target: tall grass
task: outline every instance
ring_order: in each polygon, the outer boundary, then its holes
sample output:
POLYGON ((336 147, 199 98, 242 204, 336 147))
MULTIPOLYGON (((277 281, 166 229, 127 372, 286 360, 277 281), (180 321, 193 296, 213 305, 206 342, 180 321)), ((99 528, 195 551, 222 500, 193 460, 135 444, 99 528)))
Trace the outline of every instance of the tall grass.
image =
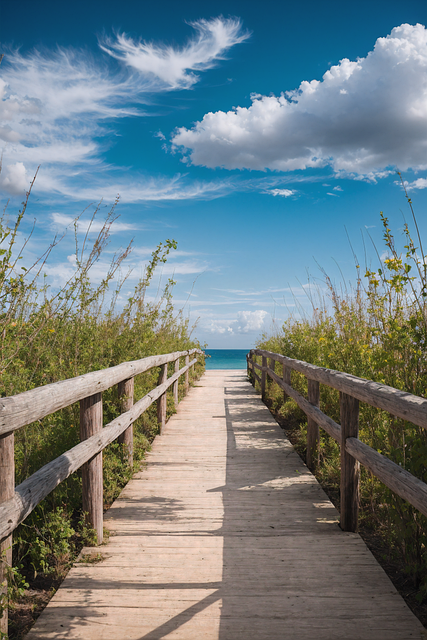
MULTIPOLYGON (((47 262, 52 256, 60 239, 55 238, 42 256, 31 265, 26 265, 30 239, 22 242, 21 228, 30 200, 31 188, 13 224, 7 223, 7 209, 0 220, 0 392, 2 397, 16 394, 42 385, 155 354, 188 349, 200 346, 191 336, 191 329, 183 314, 174 310, 172 296, 173 281, 169 280, 154 302, 147 295, 157 269, 177 246, 173 240, 162 241, 154 251, 144 273, 121 308, 117 303, 128 286, 125 278, 118 278, 119 270, 124 268, 132 248, 131 244, 114 256, 101 281, 94 285, 90 277, 94 266, 104 257, 116 216, 117 201, 106 217, 100 231, 92 242, 89 238, 90 228, 80 243, 75 220, 75 267, 70 279, 58 288, 53 289, 44 275, 47 262)), ((81 518, 81 478, 77 472, 54 491, 17 530, 14 539, 14 562, 26 576, 33 574, 60 574, 72 556, 79 537, 91 537, 81 518)), ((20 483, 37 469, 79 442, 79 408, 78 403, 16 432, 16 484, 20 483)), ((113 443, 104 452, 104 503, 109 505, 132 474, 121 445, 113 443)), ((139 464, 157 429, 155 408, 150 408, 135 424, 135 468, 139 464)), ((157 384, 158 369, 136 377, 135 396, 136 401, 157 384)), ((117 390, 111 389, 103 394, 105 423, 120 414, 117 390)), ((92 222, 100 214, 96 209, 92 222)))
MULTIPOLYGON (((327 303, 318 305, 311 318, 289 319, 274 337, 262 337, 257 346, 291 357, 379 382, 427 398, 427 264, 421 237, 410 199, 405 191, 412 223, 404 225, 402 250, 398 249, 387 218, 381 213, 386 254, 376 269, 366 268, 363 275, 359 264, 352 294, 339 292, 329 278, 325 278, 328 294, 327 303)), ((427 519, 414 508, 389 490, 368 472, 362 468, 361 487, 361 514, 364 524, 382 535, 392 554, 398 555, 404 562, 418 592, 419 601, 427 599, 427 519)), ((360 438, 365 442, 422 480, 427 483, 427 431, 367 405, 360 406, 360 438)), ((330 485, 339 485, 339 451, 336 442, 323 433, 320 444, 320 464, 316 474, 330 485)), ((306 426, 303 415, 291 399, 283 405, 283 395, 275 385, 270 385, 270 399, 277 411, 285 417, 295 411, 300 423, 300 447, 302 451, 306 426)), ((339 400, 337 391, 321 386, 321 409, 339 423, 339 400)), ((307 393, 305 376, 293 373, 293 384, 303 393, 307 393)))

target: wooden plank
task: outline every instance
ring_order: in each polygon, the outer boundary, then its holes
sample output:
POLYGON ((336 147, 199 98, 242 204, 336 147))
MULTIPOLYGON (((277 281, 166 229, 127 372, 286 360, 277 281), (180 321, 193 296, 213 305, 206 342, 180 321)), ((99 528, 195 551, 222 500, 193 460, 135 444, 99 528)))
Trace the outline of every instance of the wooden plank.
POLYGON ((359 426, 359 402, 356 398, 340 392, 341 445, 340 450, 341 473, 340 490, 340 526, 345 531, 357 531, 358 523, 359 501, 359 488, 360 474, 359 463, 354 457, 350 455, 346 447, 346 442, 348 438, 358 438, 359 426))
POLYGON ((427 429, 427 399, 381 384, 345 373, 324 368, 267 351, 256 349, 255 353, 260 356, 271 357, 310 378, 354 397, 361 401, 384 410, 403 419, 427 429))
POLYGON ((34 421, 40 420, 46 416, 86 397, 103 391, 124 380, 181 357, 203 352, 198 349, 188 351, 152 356, 139 360, 124 363, 111 368, 93 372, 74 378, 47 385, 13 396, 0 399, 0 434, 8 433, 34 421))
MULTIPOLYGON (((84 463, 82 467, 82 505, 86 520, 89 526, 93 528, 96 532, 98 544, 102 544, 103 538, 103 475, 102 452, 100 452, 89 461, 84 463)), ((92 436, 96 436, 102 430, 103 424, 103 415, 102 394, 98 393, 80 401, 80 437, 81 441, 85 441, 92 436)))

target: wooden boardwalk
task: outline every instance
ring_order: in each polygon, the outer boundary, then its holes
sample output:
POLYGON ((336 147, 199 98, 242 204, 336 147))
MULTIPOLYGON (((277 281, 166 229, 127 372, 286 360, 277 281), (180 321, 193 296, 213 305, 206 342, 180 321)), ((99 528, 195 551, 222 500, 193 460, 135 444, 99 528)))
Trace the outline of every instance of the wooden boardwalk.
POLYGON ((106 525, 112 533, 108 545, 83 551, 83 555, 101 553, 104 559, 97 564, 77 562, 26 640, 161 640, 403 640, 427 638, 427 633, 411 612, 357 534, 342 532, 337 523, 339 516, 321 488, 295 452, 247 379, 244 371, 208 371, 180 405, 177 414, 167 423, 164 436, 156 438, 145 469, 136 475, 107 514, 106 525))

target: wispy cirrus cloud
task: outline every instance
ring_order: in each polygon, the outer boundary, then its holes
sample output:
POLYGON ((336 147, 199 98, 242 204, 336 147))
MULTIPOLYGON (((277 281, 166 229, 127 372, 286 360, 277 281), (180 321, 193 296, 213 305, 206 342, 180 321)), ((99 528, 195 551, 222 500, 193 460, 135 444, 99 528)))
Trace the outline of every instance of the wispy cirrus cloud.
MULTIPOLYGON (((59 47, 54 50, 35 50, 22 54, 17 50, 7 51, 0 70, 0 144, 3 155, 3 164, 0 176, 0 189, 12 195, 24 193, 38 165, 42 165, 37 187, 42 190, 54 187, 61 193, 75 190, 75 185, 91 171, 110 171, 111 167, 103 161, 103 152, 113 143, 114 123, 123 118, 144 116, 149 113, 146 107, 155 91, 190 89, 200 77, 194 72, 207 70, 217 63, 231 47, 244 41, 248 36, 238 19, 215 18, 191 23, 197 34, 183 48, 175 48, 162 44, 136 43, 124 33, 99 43, 99 55, 90 54, 87 50, 59 47), (120 62, 119 66, 112 64, 112 56, 120 62)), ((104 184, 111 184, 111 179, 107 177, 104 184)))
MULTIPOLYGON (((89 230, 93 233, 99 233, 103 228, 105 223, 99 220, 72 216, 58 212, 53 212, 51 215, 52 225, 58 230, 65 230, 71 227, 75 228, 78 234, 86 234, 89 230)), ((125 223, 120 221, 114 220, 110 228, 109 233, 116 233, 134 231, 143 229, 142 225, 125 223)))
POLYGON ((427 145, 427 29, 422 25, 401 24, 386 37, 378 38, 374 48, 366 57, 355 60, 344 59, 324 73, 322 80, 303 81, 297 90, 285 92, 278 96, 253 95, 251 107, 239 107, 227 112, 208 113, 192 129, 178 128, 172 139, 173 147, 181 149, 194 165, 235 169, 290 171, 330 166, 334 171, 372 181, 389 174, 388 166, 398 166, 402 169, 427 169, 426 151, 427 145))
POLYGON ((189 89, 198 81, 199 77, 194 71, 203 71, 213 67, 219 60, 223 59, 225 52, 233 46, 246 40, 250 36, 249 32, 243 30, 241 22, 238 18, 216 18, 209 20, 202 19, 188 24, 196 30, 196 34, 183 48, 178 48, 141 41, 135 41, 124 33, 118 34, 115 39, 107 38, 100 42, 101 49, 130 68, 140 73, 151 82, 151 89, 157 91, 166 90, 189 89))

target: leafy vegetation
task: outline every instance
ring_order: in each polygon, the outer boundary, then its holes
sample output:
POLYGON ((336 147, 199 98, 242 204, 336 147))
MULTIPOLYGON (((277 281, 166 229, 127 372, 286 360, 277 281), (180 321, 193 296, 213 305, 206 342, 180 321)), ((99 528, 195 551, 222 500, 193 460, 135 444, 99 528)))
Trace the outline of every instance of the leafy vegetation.
MULTIPOLYGON (((0 392, 2 397, 13 395, 42 385, 151 355, 199 347, 183 314, 174 310, 172 300, 173 280, 168 281, 163 291, 153 303, 147 292, 158 266, 166 262, 169 253, 177 247, 173 239, 160 243, 154 251, 144 273, 123 305, 118 305, 126 278, 118 278, 119 267, 124 266, 132 248, 131 244, 113 258, 102 280, 96 285, 91 280, 91 269, 105 255, 111 228, 116 218, 116 201, 94 240, 90 242, 91 225, 80 243, 76 219, 74 268, 71 277, 59 288, 53 290, 44 274, 47 262, 59 241, 56 237, 43 256, 30 265, 26 264, 29 239, 22 241, 22 222, 29 203, 30 191, 14 224, 7 224, 6 210, 0 221, 0 392)), ((9 590, 9 597, 22 590, 23 575, 28 579, 38 574, 60 576, 83 543, 90 543, 93 534, 84 523, 81 512, 81 476, 77 472, 58 487, 27 519, 14 533, 14 579, 9 590)), ((39 468, 79 442, 79 408, 78 403, 19 430, 15 436, 16 484, 21 482, 39 468)), ((113 442, 104 452, 104 503, 109 506, 132 475, 122 445, 113 442)), ((134 469, 138 467, 157 430, 156 409, 154 405, 134 425, 134 469)), ((135 401, 142 397, 157 384, 159 370, 155 369, 135 378, 135 401)), ((116 388, 103 393, 104 424, 121 414, 116 388)), ((174 411, 172 399, 168 397, 168 414, 174 411)), ((200 374, 202 366, 197 364, 196 375, 200 374)), ((99 213, 96 209, 92 222, 99 213)))
MULTIPOLYGON (((319 304, 311 318, 291 318, 284 324, 282 332, 272 337, 263 336, 258 347, 321 366, 346 372, 422 396, 427 397, 427 261, 411 200, 405 191, 412 219, 413 231, 405 222, 402 251, 398 249, 387 218, 381 213, 386 254, 377 269, 367 268, 362 278, 360 266, 356 261, 357 281, 352 294, 340 294, 326 275, 329 303, 319 304)), ((427 519, 414 508, 389 490, 362 467, 361 478, 361 517, 364 525, 380 532, 392 555, 398 555, 403 561, 416 589, 419 602, 427 600, 427 519)), ((360 405, 360 439, 365 442, 423 481, 427 483, 427 434, 425 430, 365 404, 360 405)), ((318 478, 330 487, 339 487, 339 447, 334 440, 322 431, 319 450, 320 462, 317 471, 318 478)), ((299 423, 298 446, 301 453, 305 453, 306 417, 292 400, 283 401, 283 393, 273 384, 268 387, 269 400, 275 411, 284 418, 296 415, 299 423)), ((336 391, 321 384, 321 410, 339 423, 339 397, 336 391)), ((292 385, 304 394, 308 392, 304 375, 292 372, 292 385)))

